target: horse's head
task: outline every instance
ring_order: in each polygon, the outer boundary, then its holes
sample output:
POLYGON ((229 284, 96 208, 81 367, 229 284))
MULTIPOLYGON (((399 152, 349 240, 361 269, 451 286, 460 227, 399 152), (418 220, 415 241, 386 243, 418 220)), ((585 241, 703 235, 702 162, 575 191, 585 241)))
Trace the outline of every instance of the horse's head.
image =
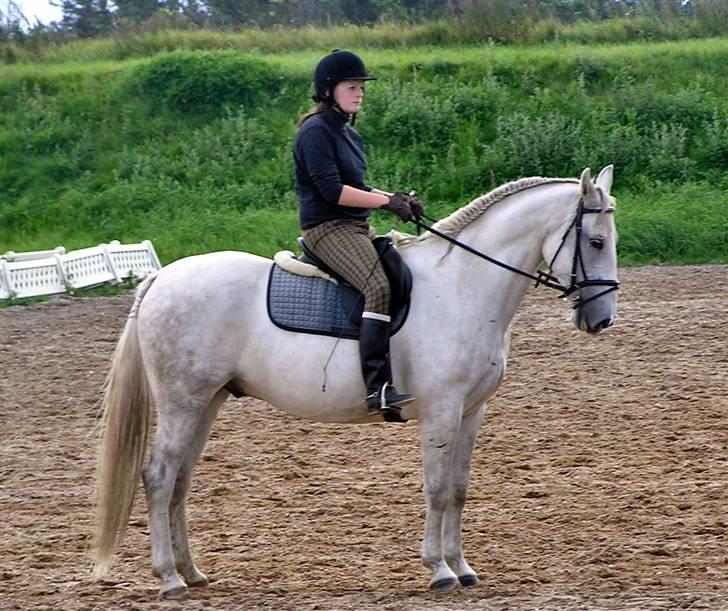
POLYGON ((609 194, 613 177, 613 165, 601 169, 596 181, 592 181, 589 167, 583 171, 580 180, 580 197, 574 215, 558 240, 547 240, 544 246, 550 256, 544 258, 551 262, 551 271, 566 288, 564 295, 573 302, 574 310, 572 321, 576 327, 589 333, 597 333, 613 324, 616 316, 618 283, 616 250, 617 234, 614 221, 615 201, 609 194))

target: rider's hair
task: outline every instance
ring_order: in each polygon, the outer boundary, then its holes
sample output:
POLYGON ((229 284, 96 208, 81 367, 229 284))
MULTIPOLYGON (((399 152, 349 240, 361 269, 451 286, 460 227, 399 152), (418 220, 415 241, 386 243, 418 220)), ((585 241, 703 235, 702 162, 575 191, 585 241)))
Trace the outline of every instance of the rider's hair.
POLYGON ((299 118, 297 122, 297 129, 301 127, 306 120, 331 108, 331 107, 327 102, 321 101, 312 107, 302 115, 299 118))

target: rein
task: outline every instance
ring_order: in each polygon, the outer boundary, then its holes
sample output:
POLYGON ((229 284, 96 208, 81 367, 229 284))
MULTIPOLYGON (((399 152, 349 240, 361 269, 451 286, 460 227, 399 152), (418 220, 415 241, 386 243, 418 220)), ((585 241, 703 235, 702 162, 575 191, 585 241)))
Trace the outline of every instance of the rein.
MULTIPOLYGON (((584 266, 583 256, 581 250, 581 237, 584 214, 602 212, 602 208, 584 208, 584 200, 580 197, 576 215, 562 236, 561 242, 549 265, 547 273, 538 269, 536 275, 519 269, 483 253, 472 247, 452 237, 437 230, 422 221, 422 218, 435 224, 438 220, 424 214, 413 220, 419 230, 424 229, 458 247, 487 261, 511 272, 525 277, 534 281, 534 287, 541 285, 551 289, 562 291, 558 298, 568 298, 585 286, 606 286, 604 290, 584 300, 580 295, 571 298, 574 302, 573 309, 577 309, 598 298, 619 288, 619 281, 607 279, 589 279, 584 266), (567 239, 573 228, 576 234, 575 246, 570 275, 570 286, 564 286, 552 272, 553 266, 567 239), (580 281, 576 280, 580 270, 584 279, 580 281)), ((604 211, 611 214, 614 209, 608 208, 604 211)))

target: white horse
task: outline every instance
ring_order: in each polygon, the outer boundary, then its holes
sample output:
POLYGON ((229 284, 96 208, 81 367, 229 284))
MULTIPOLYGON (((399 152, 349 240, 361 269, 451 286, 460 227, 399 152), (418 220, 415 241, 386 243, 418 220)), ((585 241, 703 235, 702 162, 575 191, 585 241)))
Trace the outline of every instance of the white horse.
MULTIPOLYGON (((124 533, 141 474, 146 491, 154 573, 162 580, 161 595, 166 598, 184 598, 189 587, 209 584, 193 562, 188 544, 185 504, 193 472, 220 407, 232 390, 260 399, 290 414, 318 422, 363 423, 381 418, 367 416, 357 341, 340 340, 327 367, 327 387, 322 390, 322 370, 337 339, 282 330, 271 323, 266 310, 266 288, 271 260, 240 252, 220 252, 185 258, 169 265, 141 285, 114 355, 104 398, 105 427, 99 454, 95 574, 104 574, 124 533), (157 410, 156 430, 146 465, 144 461, 152 402, 157 410)), ((509 325, 530 284, 528 278, 481 259, 433 234, 434 229, 532 275, 544 260, 575 303, 573 322, 581 330, 594 334, 613 323, 616 312, 616 234, 611 196, 612 166, 605 167, 593 183, 588 167, 579 179, 529 178, 509 183, 469 203, 435 225, 432 232, 402 242, 399 251, 414 275, 409 318, 390 343, 396 388, 418 399, 403 410, 403 417, 419 421, 427 513, 421 559, 432 574, 430 587, 439 591, 476 584, 479 578, 464 558, 461 543, 461 516, 466 497, 472 449, 488 398, 496 391, 504 376, 509 344, 509 325)))

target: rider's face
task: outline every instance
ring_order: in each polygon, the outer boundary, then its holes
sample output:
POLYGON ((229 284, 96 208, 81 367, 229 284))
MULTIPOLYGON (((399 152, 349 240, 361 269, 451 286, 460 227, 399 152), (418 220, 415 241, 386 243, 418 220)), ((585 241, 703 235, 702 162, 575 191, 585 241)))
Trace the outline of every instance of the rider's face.
POLYGON ((334 90, 334 97, 335 101, 344 113, 351 114, 358 112, 360 110, 365 91, 365 82, 362 80, 346 80, 337 84, 334 90))

